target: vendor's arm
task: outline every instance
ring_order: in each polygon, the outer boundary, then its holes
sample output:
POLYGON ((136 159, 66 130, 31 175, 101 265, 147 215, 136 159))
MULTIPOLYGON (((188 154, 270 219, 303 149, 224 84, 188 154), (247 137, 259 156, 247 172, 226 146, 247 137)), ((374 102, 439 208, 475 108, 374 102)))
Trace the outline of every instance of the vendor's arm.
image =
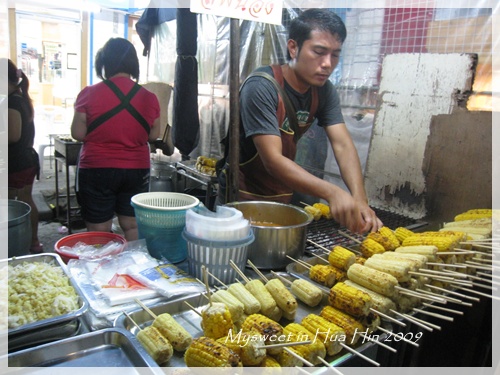
POLYGON ((21 139, 22 131, 22 120, 21 113, 15 109, 9 108, 8 111, 8 142, 9 144, 17 142, 21 139))
POLYGON ((342 123, 326 127, 325 129, 330 142, 341 173, 342 178, 352 195, 358 206, 365 223, 362 231, 377 231, 383 224, 378 218, 373 210, 369 207, 365 189, 359 157, 357 151, 345 123, 342 123))
POLYGON ((84 112, 79 112, 75 111, 71 127, 71 134, 72 138, 78 141, 83 141, 87 133, 87 124, 86 113, 84 112))
POLYGON ((254 143, 267 171, 274 177, 290 187, 295 191, 324 199, 329 203, 333 218, 351 231, 360 233, 369 230, 361 214, 358 202, 347 192, 341 188, 311 174, 301 167, 298 164, 282 155, 282 144, 279 136, 271 135, 254 135, 253 138, 254 143))
POLYGON ((158 117, 154 122, 151 128, 149 135, 149 142, 153 142, 157 140, 159 138, 160 134, 160 117, 158 117))

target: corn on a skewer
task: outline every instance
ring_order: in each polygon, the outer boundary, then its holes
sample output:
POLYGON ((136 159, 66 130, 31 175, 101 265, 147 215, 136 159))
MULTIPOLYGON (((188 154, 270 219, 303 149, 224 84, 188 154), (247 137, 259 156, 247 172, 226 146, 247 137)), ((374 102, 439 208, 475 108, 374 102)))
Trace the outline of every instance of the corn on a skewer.
POLYGON ((454 248, 458 246, 461 239, 456 236, 437 236, 428 234, 428 235, 419 234, 408 237, 402 241, 402 247, 411 246, 432 245, 437 247, 439 252, 444 252, 453 251, 454 248))
POLYGON ((226 290, 221 289, 211 294, 212 302, 219 302, 225 304, 229 310, 231 315, 232 321, 235 322, 241 319, 244 311, 244 305, 234 296, 226 290))
POLYGON ((365 262, 365 266, 387 273, 393 276, 400 282, 405 282, 410 280, 411 276, 408 272, 411 270, 409 264, 395 260, 387 259, 377 258, 376 259, 374 255, 365 262))
POLYGON ((457 215, 454 217, 454 221, 472 220, 475 219, 488 218, 492 217, 493 213, 494 212, 490 209, 473 209, 457 215))
POLYGON ((321 220, 322 215, 321 211, 319 209, 309 205, 304 206, 304 210, 312 216, 315 221, 318 221, 320 218, 321 220))
POLYGON ((207 337, 201 337, 194 340, 185 352, 184 357, 185 362, 188 367, 241 367, 241 362, 239 356, 227 347, 216 341, 207 337))
POLYGON ((333 267, 329 265, 317 264, 311 267, 309 271, 309 275, 310 279, 322 285, 330 288, 335 284, 336 280, 336 275, 337 273, 333 267))
POLYGON ((213 168, 215 168, 217 161, 217 159, 204 156, 198 156, 196 162, 200 164, 201 165, 213 168))
POLYGON ((228 292, 237 298, 244 306, 244 313, 248 315, 252 314, 257 313, 261 310, 260 302, 247 290, 243 284, 237 282, 228 286, 228 292))
POLYGON ((243 366, 258 366, 264 360, 266 353, 264 337, 254 332, 251 332, 243 333, 233 334, 217 339, 216 341, 226 346, 239 356, 243 366))
POLYGON ((395 229, 394 233, 397 239, 398 239, 401 245, 404 240, 404 239, 415 234, 414 232, 404 227, 399 227, 395 229))
POLYGON ((169 341, 162 335, 158 329, 152 326, 147 326, 138 332, 136 337, 141 344, 150 355, 156 363, 161 364, 165 363, 172 357, 173 353, 173 348, 169 341))
POLYGON ((347 271, 350 266, 354 263, 356 259, 356 255, 351 251, 341 246, 334 246, 330 253, 328 255, 328 260, 331 265, 337 268, 342 270, 347 271))
POLYGON ((365 258, 368 258, 375 254, 381 253, 385 252, 385 248, 379 243, 372 239, 367 237, 361 243, 359 247, 360 250, 362 254, 365 258))
POLYGON ((343 282, 339 282, 332 287, 328 298, 330 305, 351 315, 358 317, 363 316, 368 314, 372 305, 371 297, 366 293, 347 285, 343 282))
POLYGON ((297 309, 297 302, 295 297, 286 287, 280 279, 275 278, 266 282, 265 287, 269 292, 276 302, 277 306, 281 309, 287 314, 293 314, 297 309))
POLYGON ((319 288, 308 281, 303 279, 297 279, 292 282, 291 287, 291 291, 296 297, 307 305, 311 307, 317 306, 321 301, 323 297, 323 292, 319 288))
POLYGON ((315 203, 314 202, 313 207, 319 209, 321 213, 321 216, 326 219, 332 219, 332 214, 331 216, 330 208, 328 205, 321 203, 315 203))
POLYGON ((359 337, 358 333, 365 331, 363 324, 350 315, 331 306, 325 306, 320 313, 320 316, 335 324, 340 327, 345 331, 347 339, 346 343, 349 345, 354 345, 358 342, 359 337))
MULTIPOLYGON (((241 327, 243 332, 257 332, 267 338, 266 344, 273 344, 273 336, 275 339, 283 335, 283 328, 280 324, 264 315, 260 314, 252 314, 246 318, 241 327)), ((282 348, 273 348, 268 350, 268 354, 276 354, 282 351, 282 348)))
POLYGON ((348 273, 349 279, 369 289, 388 297, 392 297, 395 293, 395 288, 399 283, 395 277, 384 272, 372 269, 363 265, 355 264, 349 268, 348 273))
MULTIPOLYGON (((443 226, 445 228, 451 228, 470 227, 487 228, 491 228, 492 226, 492 221, 493 221, 491 217, 487 217, 485 218, 476 219, 457 221, 453 221, 444 223, 443 226)), ((461 229, 456 229, 459 230, 461 229)))
POLYGON ((366 263, 366 258, 362 256, 356 256, 356 258, 355 263, 358 264, 364 265, 365 261, 366 263))
POLYGON ((442 228, 438 231, 441 232, 448 232, 452 231, 461 232, 465 234, 466 235, 479 235, 488 237, 492 235, 492 230, 491 228, 481 227, 475 227, 473 226, 469 227, 465 226, 461 226, 459 227, 448 227, 442 228))
POLYGON ((185 351, 192 341, 192 336, 187 332, 185 328, 180 325, 170 314, 166 313, 162 313, 155 318, 152 324, 152 326, 158 329, 163 336, 165 336, 176 351, 185 351))
POLYGON ((274 358, 268 355, 266 355, 266 356, 262 362, 261 361, 260 367, 281 367, 277 360, 274 358))
POLYGON ((326 354, 326 349, 324 344, 320 340, 316 339, 315 334, 306 329, 305 327, 297 323, 290 323, 283 328, 283 333, 294 342, 305 341, 311 341, 311 343, 297 346, 294 347, 295 351, 299 353, 303 358, 317 366, 322 361, 318 358, 325 358, 326 354))
POLYGON ((372 302, 372 308, 382 313, 387 315, 391 315, 390 309, 396 309, 396 305, 393 300, 379 293, 373 291, 354 282, 350 280, 345 280, 345 284, 356 288, 366 293, 371 296, 372 302))
POLYGON ((315 314, 309 314, 302 319, 301 323, 308 331, 313 332, 317 335, 316 339, 320 339, 325 346, 328 355, 334 355, 340 352, 342 348, 340 344, 341 342, 345 342, 346 336, 345 332, 342 328, 320 316, 315 314))
POLYGON ((272 312, 271 312, 267 315, 266 316, 270 319, 277 322, 281 320, 284 317, 283 310, 276 306, 272 312))
POLYGON ((366 237, 366 239, 370 239, 376 242, 381 245, 384 249, 386 251, 390 251, 394 250, 392 242, 387 237, 383 235, 379 232, 370 232, 366 237))
POLYGON ((205 307, 202 311, 202 318, 201 325, 204 332, 205 336, 211 338, 215 340, 228 334, 229 330, 233 328, 233 323, 231 315, 226 305, 222 303, 218 302, 213 302, 205 307))
POLYGON ((246 289, 258 300, 261 306, 261 313, 266 316, 274 313, 277 306, 276 302, 272 296, 266 288, 262 281, 258 279, 248 281, 245 285, 246 289))
POLYGON ((401 246, 395 249, 395 253, 416 254, 422 255, 426 256, 428 261, 435 261, 438 248, 434 245, 413 245, 411 246, 401 246))
POLYGON ((399 246, 400 246, 400 242, 393 230, 388 227, 384 226, 378 230, 379 233, 388 239, 391 245, 389 250, 393 250, 399 246))
POLYGON ((280 365, 282 367, 291 367, 289 368, 298 367, 303 367, 303 362, 298 358, 296 357, 299 356, 300 358, 300 354, 296 351, 295 347, 291 347, 287 352, 287 350, 283 350, 275 355, 274 356, 277 361, 280 365), (292 353, 293 353, 297 354, 296 355, 295 357, 292 353), (290 351, 292 352, 291 354, 290 351))
POLYGON ((379 254, 375 255, 374 258, 387 259, 398 261, 404 263, 408 265, 412 271, 417 271, 422 268, 426 268, 428 258, 424 255, 410 253, 406 253, 386 252, 387 253, 379 254))

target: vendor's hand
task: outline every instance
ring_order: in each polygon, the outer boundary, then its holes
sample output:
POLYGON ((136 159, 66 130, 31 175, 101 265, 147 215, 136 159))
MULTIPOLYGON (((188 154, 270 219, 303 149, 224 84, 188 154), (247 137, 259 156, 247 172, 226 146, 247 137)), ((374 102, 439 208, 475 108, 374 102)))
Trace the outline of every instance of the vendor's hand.
POLYGON ((379 230, 383 225, 382 221, 378 218, 376 214, 369 206, 366 202, 360 202, 359 205, 360 211, 364 221, 365 225, 362 230, 362 233, 371 232, 375 232, 379 230))
POLYGON ((363 233, 367 231, 369 227, 363 216, 359 205, 350 194, 344 191, 340 191, 329 201, 330 210, 332 217, 341 225, 345 227, 352 232, 357 233, 363 233))

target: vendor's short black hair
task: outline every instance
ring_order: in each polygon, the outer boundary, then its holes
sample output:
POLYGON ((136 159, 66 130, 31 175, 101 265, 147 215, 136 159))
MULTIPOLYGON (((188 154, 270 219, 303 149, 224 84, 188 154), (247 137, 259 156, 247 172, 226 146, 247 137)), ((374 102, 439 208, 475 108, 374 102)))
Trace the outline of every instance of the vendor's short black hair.
POLYGON ((95 70, 98 77, 102 79, 107 79, 119 73, 125 73, 130 74, 137 82, 139 78, 139 62, 136 50, 131 42, 123 38, 110 38, 101 49, 98 50, 95 60, 95 70))
MULTIPOLYGON (((345 25, 341 18, 335 13, 327 9, 313 8, 303 12, 297 17, 291 21, 289 28, 289 38, 295 41, 300 49, 305 41, 311 38, 311 33, 313 30, 326 31, 337 37, 342 44, 346 39, 347 33, 345 25)), ((291 60, 291 56, 287 50, 287 56, 288 60, 291 60)))

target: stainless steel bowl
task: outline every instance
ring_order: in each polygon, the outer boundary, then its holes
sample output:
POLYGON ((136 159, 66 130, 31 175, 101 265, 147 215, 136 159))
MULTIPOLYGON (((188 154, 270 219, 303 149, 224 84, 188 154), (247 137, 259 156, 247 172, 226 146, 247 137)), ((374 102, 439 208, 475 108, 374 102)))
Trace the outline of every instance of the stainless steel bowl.
POLYGON ((254 231, 255 239, 253 243, 248 246, 248 259, 260 269, 281 269, 291 262, 287 255, 293 258, 297 258, 303 255, 304 251, 307 232, 307 225, 313 220, 312 216, 302 209, 292 205, 263 201, 250 201, 246 202, 236 202, 228 203, 227 206, 236 208, 242 212, 244 217, 249 220, 254 231))

